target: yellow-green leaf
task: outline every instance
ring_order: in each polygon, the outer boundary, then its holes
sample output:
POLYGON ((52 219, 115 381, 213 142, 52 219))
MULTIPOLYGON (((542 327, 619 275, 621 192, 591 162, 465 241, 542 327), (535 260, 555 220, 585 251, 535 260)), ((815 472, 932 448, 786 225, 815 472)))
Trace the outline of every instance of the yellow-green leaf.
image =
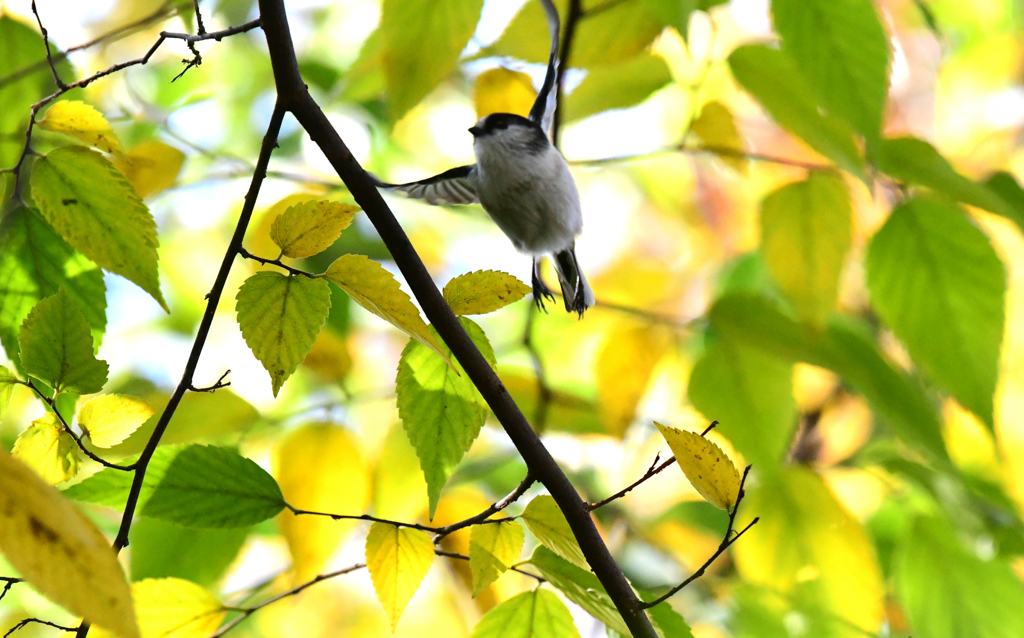
POLYGON ((73 438, 66 432, 58 418, 53 413, 48 413, 35 421, 17 438, 12 452, 14 456, 36 471, 48 483, 54 485, 72 479, 77 473, 80 466, 80 460, 78 447, 73 438))
MULTIPOLYGON (((311 511, 360 514, 366 511, 370 499, 369 471, 353 437, 345 428, 330 424, 309 424, 292 431, 278 449, 274 473, 285 500, 294 507, 311 511)), ((337 521, 318 516, 298 516, 285 509, 279 516, 279 525, 291 552, 295 582, 305 582, 317 575, 358 521, 337 521)))
POLYGON ((0 548, 15 570, 42 594, 95 625, 106 628, 119 638, 140 638, 132 603, 130 590, 121 567, 107 539, 74 505, 22 463, 0 448, 0 548))
POLYGON ((285 256, 293 258, 302 258, 311 256, 321 252, 329 247, 351 223, 356 212, 360 210, 357 206, 324 200, 303 202, 290 207, 273 221, 271 229, 271 238, 285 256))
POLYGON ((527 116, 536 98, 536 91, 529 75, 499 67, 482 72, 474 81, 473 92, 474 107, 478 118, 494 113, 510 113, 527 116))
POLYGON ((498 271, 485 270, 463 274, 449 281, 444 287, 443 295, 455 315, 469 315, 490 313, 521 299, 532 290, 512 275, 498 271))
POLYGON ((434 545, 429 535, 423 531, 381 523, 374 523, 368 532, 365 551, 367 564, 377 597, 385 609, 393 632, 405 608, 429 570, 434 557, 434 545))
POLYGON ((147 207, 122 174, 100 154, 84 147, 72 146, 57 149, 37 160, 33 167, 31 182, 32 194, 44 218, 73 247, 104 269, 124 277, 137 284, 157 301, 165 311, 169 311, 159 286, 156 224, 147 207))
POLYGON ((113 158, 112 162, 124 175, 141 198, 145 198, 162 192, 175 184, 186 157, 180 150, 157 140, 147 140, 133 147, 123 154, 113 158))
POLYGON ((670 342, 668 333, 655 327, 647 325, 617 328, 609 332, 601 349, 598 353, 596 366, 599 406, 609 434, 622 437, 634 419, 637 407, 644 395, 655 367, 668 349, 670 342))
POLYGON ((40 128, 69 135, 99 149, 108 153, 117 154, 122 152, 120 144, 111 126, 99 111, 87 104, 77 101, 58 101, 47 111, 45 117, 36 123, 40 128))
POLYGON ((179 578, 144 579, 132 585, 132 592, 142 638, 208 638, 218 629, 226 614, 226 609, 214 595, 199 585, 179 578))
POLYGON ((499 523, 492 523, 473 526, 470 537, 469 560, 473 584, 473 597, 477 596, 484 588, 493 582, 512 565, 517 561, 523 546, 525 535, 521 524, 516 521, 507 521, 499 523))
POLYGON ((554 592, 544 589, 536 589, 518 595, 503 602, 492 609, 479 621, 472 634, 472 638, 579 638, 579 634, 569 610, 554 592))
POLYGON ((139 398, 126 395, 111 394, 94 397, 81 407, 78 414, 78 424, 89 437, 93 444, 101 448, 109 448, 122 442, 154 414, 154 410, 146 403, 139 398))
POLYGON ((718 445, 695 432, 685 431, 655 423, 662 435, 666 439, 676 458, 676 462, 692 485, 703 498, 713 505, 721 509, 729 510, 736 504, 740 487, 740 476, 734 464, 718 445))
POLYGON ((38 302, 23 322, 19 334, 20 353, 23 367, 27 373, 47 383, 57 392, 69 391, 79 394, 99 392, 106 382, 108 367, 104 361, 96 359, 93 353, 93 339, 85 317, 62 286, 57 293, 38 302))
POLYGON ((747 174, 749 162, 741 156, 745 151, 744 144, 736 125, 734 117, 730 110, 720 102, 712 101, 703 106, 700 114, 691 125, 691 131, 701 139, 711 152, 715 154, 723 161, 742 174, 747 174))
POLYGON ((0 365, 0 423, 2 423, 3 418, 9 405, 14 386, 18 381, 17 376, 6 367, 0 365))
POLYGON ((263 271, 252 276, 239 288, 236 307, 238 322, 244 339, 271 376, 274 396, 309 352, 327 318, 331 304, 329 286, 321 280, 304 276, 286 276, 278 272, 263 271))
POLYGON ((552 496, 548 495, 542 495, 533 499, 526 507, 521 518, 533 535, 545 546, 566 560, 581 568, 589 571, 590 567, 566 519, 552 496))
POLYGON ((344 290, 356 303, 437 352, 451 365, 451 361, 421 317, 419 312, 391 274, 378 263, 362 255, 346 254, 337 259, 322 276, 344 290))

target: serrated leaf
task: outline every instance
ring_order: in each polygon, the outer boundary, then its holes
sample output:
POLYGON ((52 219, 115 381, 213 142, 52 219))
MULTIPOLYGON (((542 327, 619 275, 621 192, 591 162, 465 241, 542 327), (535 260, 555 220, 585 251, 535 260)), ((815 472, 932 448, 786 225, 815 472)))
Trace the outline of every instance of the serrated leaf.
POLYGON ((388 114, 391 122, 395 122, 420 101, 455 69, 460 55, 475 31, 483 5, 483 0, 384 0, 381 10, 381 43, 380 58, 387 81, 388 114))
POLYGON ((585 78, 565 99, 565 122, 578 120, 605 111, 630 107, 641 103, 656 91, 672 81, 672 75, 664 59, 658 56, 643 52, 635 57, 618 64, 600 67, 590 70, 585 78))
POLYGON ((371 526, 366 539, 366 561, 377 597, 384 608, 394 632, 404 610, 429 570, 434 558, 434 545, 429 535, 424 531, 375 522, 371 526))
MULTIPOLYGON (((110 468, 104 469, 67 488, 61 493, 73 500, 92 503, 122 510, 124 509, 133 478, 132 473, 110 468)), ((180 446, 160 446, 155 451, 147 468, 138 503, 138 509, 142 509, 156 487, 164 477, 172 461, 184 448, 180 446)), ((125 460, 128 464, 137 460, 137 456, 125 460)))
POLYGON ((667 351, 671 342, 668 333, 653 326, 625 326, 615 328, 608 333, 602 346, 597 355, 596 370, 598 389, 598 402, 608 433, 621 438, 635 418, 637 408, 647 389, 654 369, 667 351))
POLYGON ((154 415, 154 410, 146 403, 139 398, 126 395, 111 394, 94 397, 85 403, 80 409, 78 415, 78 423, 84 434, 88 435, 93 444, 101 448, 109 448, 120 443, 154 415))
POLYGON ((337 258, 322 276, 344 290, 356 303, 432 349, 443 357, 450 363, 447 352, 441 345, 439 340, 422 319, 417 308, 403 291, 393 276, 378 263, 362 255, 348 254, 337 258))
POLYGON ((216 632, 228 611, 216 597, 200 585, 178 578, 145 579, 132 584, 132 593, 141 634, 145 638, 207 638, 216 632))
POLYGON ((835 307, 841 271, 851 244, 851 226, 852 212, 846 187, 837 176, 824 173, 812 173, 806 180, 789 184, 768 195, 761 204, 762 252, 769 270, 781 290, 793 303, 801 315, 817 325, 823 325, 835 307))
POLYGON ((569 600, 578 605, 608 627, 626 636, 632 635, 620 614, 598 578, 590 571, 582 569, 560 557, 545 546, 538 546, 530 560, 544 578, 563 593, 569 600))
POLYGON ((126 178, 141 198, 145 198, 159 193, 170 188, 176 183, 186 156, 180 150, 157 140, 151 139, 142 142, 120 155, 113 158, 112 163, 126 178))
MULTIPOLYGON (((275 475, 285 499, 293 507, 312 511, 351 514, 359 514, 366 511, 370 498, 369 470, 352 435, 343 427, 330 424, 310 424, 291 431, 276 452, 275 475)), ((308 581, 319 573, 359 521, 336 521, 326 517, 294 515, 288 510, 280 514, 278 521, 292 556, 293 579, 298 583, 308 581)))
POLYGON ((527 117, 537 94, 529 75, 499 67, 482 72, 473 83, 473 100, 477 119, 492 113, 511 113, 527 117))
POLYGON ((68 391, 78 394, 87 394, 101 391, 107 379, 108 366, 104 361, 96 359, 93 353, 93 341, 85 317, 61 285, 57 293, 38 302, 24 321, 19 332, 19 341, 22 364, 27 373, 47 383, 58 393, 68 391))
POLYGON ((569 610, 554 593, 543 589, 537 589, 515 596, 494 607, 479 621, 472 634, 472 638, 579 638, 579 634, 569 610))
POLYGON ((48 413, 36 420, 18 437, 13 448, 12 455, 37 472, 47 483, 54 485, 70 479, 77 475, 81 461, 77 444, 65 430, 56 415, 48 413))
POLYGON ((809 83, 815 87, 825 107, 832 113, 845 119, 869 139, 879 136, 888 86, 889 42, 872 2, 868 0, 774 0, 771 5, 773 23, 783 42, 782 49, 787 51, 809 83))
POLYGON ((591 569, 565 517, 552 496, 548 495, 541 495, 536 497, 527 505, 521 517, 526 526, 530 531, 542 544, 573 564, 586 570, 591 569))
MULTIPOLYGON (((432 518, 442 489, 457 465, 476 438, 489 413, 488 404, 457 362, 451 367, 431 349, 414 340, 410 340, 400 358, 396 382, 397 404, 402 424, 418 456, 428 488, 430 517, 432 518)), ((469 319, 460 316, 459 321, 489 363, 495 366, 495 356, 483 330, 469 319)), ((451 352, 444 348, 443 353, 448 356, 451 352)))
POLYGON ((445 285, 443 292, 444 298, 456 315, 469 315, 490 313, 519 300, 531 292, 530 288, 511 275, 500 271, 484 270, 467 273, 454 278, 445 285))
POLYGON ((525 535, 521 524, 516 521, 507 521, 499 523, 492 523, 473 526, 470 537, 469 554, 469 561, 473 584, 473 596, 475 597, 517 561, 523 546, 525 535))
POLYGON ((92 330, 94 340, 97 344, 106 326, 105 311, 106 307, 105 288, 102 271, 82 255, 78 253, 50 228, 40 215, 22 207, 16 207, 5 215, 0 223, 0 340, 9 358, 19 367, 18 329, 37 302, 56 293, 62 285, 74 303, 84 314, 92 330))
MULTIPOLYGON (((862 526, 836 500, 820 476, 805 467, 789 467, 780 472, 764 475, 759 485, 750 490, 744 501, 744 516, 758 515, 761 519, 733 548, 737 569, 745 581, 770 587, 784 596, 781 600, 797 601, 861 629, 859 633, 851 627, 840 636, 855 636, 879 631, 883 615, 884 585, 871 540, 862 526)), ((807 635, 831 635, 812 625, 807 635)))
POLYGON ((104 269, 124 277, 137 284, 157 301, 165 311, 170 312, 159 288, 156 224, 148 209, 121 173, 99 153, 85 148, 72 146, 57 149, 38 159, 34 165, 31 180, 32 193, 44 218, 71 245, 104 269))
POLYGON ((898 206, 872 240, 865 263, 873 307, 906 346, 912 357, 937 383, 951 392, 963 405, 981 418, 990 428, 994 427, 993 397, 998 379, 999 361, 1004 325, 1005 268, 988 239, 956 205, 930 199, 915 199, 898 206))
POLYGON ((730 110, 720 102, 713 101, 705 104, 701 109, 700 115, 691 123, 690 130, 701 139, 706 146, 724 162, 743 174, 747 174, 749 166, 749 161, 738 155, 746 152, 743 140, 736 125, 734 116, 730 110), (726 151, 733 151, 738 154, 731 154, 726 151))
POLYGON ((277 272, 263 271, 250 276, 238 291, 236 309, 243 338, 270 374, 274 397, 309 352, 327 318, 331 306, 329 286, 324 281, 303 276, 287 276, 277 272))
POLYGON ((305 258, 319 253, 331 246, 345 228, 350 225, 359 207, 332 201, 323 200, 302 202, 290 207, 273 221, 271 229, 271 238, 285 256, 292 258, 305 258))
POLYGON ((717 444, 696 433, 665 426, 655 422, 656 426, 671 448, 677 463, 686 477, 701 496, 714 506, 724 510, 730 510, 736 504, 740 487, 740 475, 732 461, 717 444))
POLYGON ((172 458, 162 476, 152 484, 152 491, 139 513, 164 521, 197 528, 229 528, 249 526, 277 515, 286 506, 281 491, 274 478, 253 461, 227 449, 213 446, 192 445, 185 448, 172 458))
POLYGON ((0 547, 13 568, 37 590, 72 613, 109 630, 120 638, 140 638, 128 585, 118 560, 107 539, 75 506, 23 464, 0 448, 0 547))
POLYGON ((777 123, 802 139, 816 151, 836 162, 839 167, 864 180, 863 162, 853 139, 852 130, 841 120, 823 115, 819 111, 815 91, 802 76, 796 65, 786 53, 763 45, 745 45, 734 50, 727 60, 736 80, 761 103, 777 123))
POLYGON ((99 111, 90 105, 77 101, 57 101, 47 111, 45 117, 37 122, 37 126, 46 130, 67 134, 89 145, 111 154, 120 154, 122 150, 119 142, 111 126, 99 111))
POLYGON ((2 423, 5 414, 9 406, 13 390, 14 385, 19 382, 17 376, 6 367, 0 365, 0 423, 2 423))

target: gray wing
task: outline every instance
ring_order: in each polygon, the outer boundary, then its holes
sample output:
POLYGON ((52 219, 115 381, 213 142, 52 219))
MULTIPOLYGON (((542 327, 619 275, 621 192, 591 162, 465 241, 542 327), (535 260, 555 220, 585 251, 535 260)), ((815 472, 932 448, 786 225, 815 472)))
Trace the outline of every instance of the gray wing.
POLYGON ((432 205, 441 204, 469 204, 480 203, 476 191, 476 165, 468 165, 450 169, 438 175, 422 180, 401 184, 395 184, 385 183, 375 179, 378 186, 390 190, 400 191, 409 197, 423 200, 432 205))
POLYGON ((551 0, 540 0, 545 11, 551 40, 551 46, 546 74, 543 83, 529 114, 529 119, 540 125, 542 129, 550 139, 555 111, 557 107, 557 91, 555 87, 559 62, 558 57, 558 51, 560 24, 558 12, 551 0))

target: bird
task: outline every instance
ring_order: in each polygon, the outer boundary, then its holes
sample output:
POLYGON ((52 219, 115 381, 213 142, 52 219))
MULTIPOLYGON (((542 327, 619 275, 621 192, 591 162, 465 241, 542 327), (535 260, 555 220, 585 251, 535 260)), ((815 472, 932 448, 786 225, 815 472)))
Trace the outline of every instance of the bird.
POLYGON ((565 158, 553 143, 551 131, 557 102, 556 80, 558 64, 559 15, 551 0, 541 0, 546 14, 552 43, 544 81, 527 117, 510 113, 493 113, 484 116, 467 130, 472 134, 476 163, 451 169, 426 179, 400 184, 385 183, 375 178, 376 186, 433 204, 479 204, 519 251, 532 257, 532 286, 535 303, 545 312, 544 298, 554 301, 555 297, 539 275, 542 257, 550 256, 557 274, 566 311, 582 317, 587 308, 595 304, 594 294, 579 265, 575 251, 575 241, 582 231, 582 215, 578 191, 565 158))

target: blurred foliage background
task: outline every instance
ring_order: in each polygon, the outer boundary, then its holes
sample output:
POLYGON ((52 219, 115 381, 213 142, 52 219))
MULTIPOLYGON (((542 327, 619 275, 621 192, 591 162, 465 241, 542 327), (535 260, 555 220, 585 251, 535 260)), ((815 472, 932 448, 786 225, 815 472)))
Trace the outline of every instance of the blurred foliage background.
MULTIPOLYGON (((782 128, 789 106, 765 109, 737 82, 740 45, 778 42, 767 0, 586 0, 567 62, 560 141, 580 189, 586 228, 576 249, 599 302, 581 321, 560 311, 537 315, 529 299, 480 318, 512 395, 586 499, 596 501, 635 481, 667 447, 652 421, 700 432, 714 418, 722 423, 709 435, 740 465, 754 463, 740 522, 759 516, 762 522, 672 602, 698 638, 812 636, 1010 637, 1024 635, 1024 337, 1024 204, 1015 181, 991 181, 1011 210, 998 216, 949 172, 907 169, 922 153, 889 157, 838 90, 782 128), (922 186, 979 207, 949 219, 952 204, 927 198, 902 205, 907 225, 938 223, 949 246, 984 238, 980 252, 937 252, 908 242, 887 219, 922 186), (870 150, 868 170, 814 132, 815 118, 850 119, 870 150), (971 287, 977 270, 996 292, 971 287), (999 260, 986 263, 988 241, 999 260)), ((158 411, 181 373, 204 302, 234 225, 275 97, 261 31, 199 45, 203 63, 171 82, 191 56, 181 42, 168 42, 149 63, 67 94, 102 110, 125 148, 159 168, 131 177, 159 223, 161 283, 171 314, 137 287, 108 273, 106 325, 99 354, 112 365, 108 390, 143 396, 158 411)), ((358 161, 389 182, 419 179, 473 160, 469 126, 488 111, 528 111, 548 44, 538 5, 506 0, 438 0, 446 10, 422 13, 422 1, 300 0, 287 4, 304 79, 358 161)), ((237 262, 196 376, 212 383, 229 368, 231 389, 187 397, 163 442, 210 442, 234 447, 273 472, 290 500, 319 484, 345 487, 312 495, 318 509, 426 521, 428 492, 395 406, 395 372, 406 338, 335 291, 328 325, 305 362, 274 400, 268 375, 240 338, 233 298, 242 281, 262 266, 237 262)), ((1011 0, 877 0, 874 5, 888 45, 883 136, 928 139, 963 176, 983 181, 996 171, 1023 175, 1022 7, 1011 0)), ((144 518, 135 523, 126 560, 133 579, 170 575, 189 579, 240 605, 362 558, 365 525, 293 518, 288 514, 242 531, 191 530, 144 518)), ((726 516, 701 499, 674 467, 596 514, 604 536, 634 586, 657 590, 682 581, 717 548, 726 516)), ((191 2, 40 0, 38 9, 56 47, 66 49, 135 22, 138 27, 71 55, 59 68, 77 78, 145 53, 162 30, 194 30, 191 2)), ((478 207, 445 208, 388 198, 438 285, 473 269, 503 270, 529 282, 529 265, 478 207)), ((263 610, 232 631, 235 636, 387 636, 390 630, 364 571, 334 579, 263 610)), ((289 115, 245 246, 254 254, 274 257, 269 222, 290 204, 316 197, 352 201, 316 148, 289 115)), ((473 599, 466 565, 437 561, 394 635, 468 636, 482 613, 534 584, 511 572, 473 599)), ((469 517, 516 487, 526 469, 500 427, 490 422, 443 491, 434 525, 469 517)), ((21 152, 28 105, 48 93, 46 67, 24 80, 0 85, 0 168, 12 166, 21 152)), ((0 78, 42 59, 43 48, 27 1, 3 2, 0 78)), ((362 253, 393 267, 368 221, 359 215, 335 246, 302 265, 318 273, 343 252, 362 253)), ((0 627, 30 615, 73 622, 30 588, 19 585, 0 602, 0 627)), ((0 437, 6 450, 43 408, 27 389, 17 386, 0 437)), ((209 31, 258 17, 251 0, 221 0, 202 4, 209 31)), ((86 512, 109 534, 117 530, 118 512, 86 504, 86 512)), ((798 103, 800 83, 782 74, 760 77, 798 103)), ((603 627, 573 605, 581 636, 603 635, 603 627)), ((123 456, 139 453, 146 427, 116 449, 123 456)), ((44 151, 65 141, 44 130, 35 145, 44 151)), ((466 553, 469 533, 448 538, 445 548, 466 553)), ((831 87, 827 72, 811 84, 831 87)), ((99 469, 86 462, 79 479, 99 469)))

